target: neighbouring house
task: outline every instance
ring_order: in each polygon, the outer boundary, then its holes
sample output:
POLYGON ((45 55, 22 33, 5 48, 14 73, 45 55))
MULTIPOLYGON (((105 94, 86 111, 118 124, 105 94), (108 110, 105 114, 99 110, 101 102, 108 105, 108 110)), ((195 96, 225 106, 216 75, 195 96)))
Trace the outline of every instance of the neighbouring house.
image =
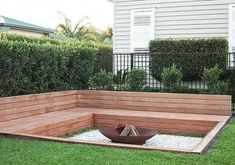
POLYGON ((169 38, 175 39, 200 38, 217 38, 219 37, 228 39, 230 52, 235 52, 235 0, 108 0, 114 3, 114 26, 113 47, 114 53, 130 53, 143 51, 147 50, 149 41, 156 38, 162 39, 169 38))
POLYGON ((44 36, 49 36, 53 34, 54 32, 54 30, 47 28, 32 24, 17 20, 3 16, 0 16, 0 31, 15 33, 20 34, 31 36, 39 37, 44 36))

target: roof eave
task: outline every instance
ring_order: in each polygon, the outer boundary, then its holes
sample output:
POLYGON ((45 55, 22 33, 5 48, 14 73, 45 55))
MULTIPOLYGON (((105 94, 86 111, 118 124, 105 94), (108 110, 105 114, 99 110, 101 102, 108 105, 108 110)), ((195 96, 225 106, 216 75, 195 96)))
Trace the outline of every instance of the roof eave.
POLYGON ((5 25, 7 24, 3 24, 1 25, 0 23, 0 26, 5 27, 11 28, 24 30, 33 32, 44 33, 53 33, 56 31, 54 30, 49 29, 47 30, 42 30, 34 28, 30 28, 22 26, 8 25, 10 24, 5 25))

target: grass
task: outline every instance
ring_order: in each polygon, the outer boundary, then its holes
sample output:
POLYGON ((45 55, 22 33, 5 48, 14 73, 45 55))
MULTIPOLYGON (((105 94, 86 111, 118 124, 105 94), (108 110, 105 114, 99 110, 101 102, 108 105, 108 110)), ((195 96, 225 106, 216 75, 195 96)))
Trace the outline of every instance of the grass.
POLYGON ((94 146, 84 145, 78 145, 57 143, 51 142, 31 141, 3 138, 0 137, 0 164, 7 165, 13 164, 14 165, 40 164, 47 165, 58 165, 56 164, 71 165, 75 164, 90 165, 96 164, 105 165, 120 164, 127 165, 138 164, 142 165, 161 164, 161 165, 168 164, 172 165, 177 164, 177 165, 186 164, 193 164, 204 165, 208 164, 223 165, 231 165, 235 164, 235 118, 226 126, 225 132, 219 137, 219 139, 207 155, 180 154, 163 152, 157 151, 150 151, 132 150, 124 149, 106 148, 94 146))

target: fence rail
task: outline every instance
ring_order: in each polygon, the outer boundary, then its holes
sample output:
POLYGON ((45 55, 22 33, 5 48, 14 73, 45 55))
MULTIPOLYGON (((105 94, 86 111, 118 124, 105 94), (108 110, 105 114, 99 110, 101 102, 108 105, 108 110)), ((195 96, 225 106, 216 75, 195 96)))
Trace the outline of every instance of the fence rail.
MULTIPOLYGON (((158 58, 160 62, 166 62, 170 64, 176 63, 180 63, 182 58, 186 61, 187 65, 193 64, 197 63, 194 61, 200 61, 201 66, 194 65, 193 68, 198 69, 203 66, 209 66, 206 68, 214 67, 216 63, 221 66, 227 73, 222 77, 229 81, 229 92, 228 94, 232 95, 234 104, 235 104, 235 52, 232 53, 228 53, 223 56, 218 56, 219 54, 214 53, 208 54, 204 54, 200 53, 200 54, 175 53, 153 54, 158 58), (167 58, 173 56, 180 57, 175 59, 167 58), (221 60, 221 57, 226 58, 221 60)), ((150 70, 150 57, 148 53, 130 53, 122 54, 113 54, 113 72, 116 73, 122 70, 130 70, 134 68, 139 68, 145 70, 147 73, 147 86, 146 90, 151 91, 161 91, 164 87, 160 80, 154 79, 150 70)), ((200 76, 193 72, 189 75, 194 79, 192 80, 183 81, 183 85, 187 85, 188 89, 189 89, 188 93, 200 93, 200 90, 208 89, 206 85, 203 81, 199 79, 194 78, 200 76)), ((121 84, 117 85, 117 90, 121 90, 121 84)), ((158 71, 161 72, 162 70, 158 71)))

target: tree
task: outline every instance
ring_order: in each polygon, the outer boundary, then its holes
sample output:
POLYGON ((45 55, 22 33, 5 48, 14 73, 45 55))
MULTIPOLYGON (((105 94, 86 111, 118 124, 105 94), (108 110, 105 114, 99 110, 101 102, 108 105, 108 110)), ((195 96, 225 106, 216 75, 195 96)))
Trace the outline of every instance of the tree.
POLYGON ((75 25, 73 25, 70 19, 63 15, 64 22, 58 25, 56 34, 71 38, 74 38, 80 40, 80 41, 85 40, 85 41, 94 40, 94 38, 92 34, 90 32, 88 27, 89 23, 88 24, 89 19, 88 17, 84 17, 79 20, 75 25))

